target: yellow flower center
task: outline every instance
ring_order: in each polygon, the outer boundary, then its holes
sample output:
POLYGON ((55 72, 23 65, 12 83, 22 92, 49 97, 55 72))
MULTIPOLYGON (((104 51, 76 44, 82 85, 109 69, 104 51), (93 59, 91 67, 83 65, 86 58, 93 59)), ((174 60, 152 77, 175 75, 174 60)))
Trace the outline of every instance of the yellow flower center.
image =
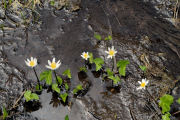
POLYGON ((51 63, 51 68, 54 69, 56 68, 56 63, 52 62, 54 63, 51 63))
POLYGON ((32 68, 35 64, 35 62, 34 61, 30 61, 30 63, 29 63, 32 68))
POLYGON ((88 58, 88 54, 84 54, 84 57, 85 59, 88 58))
POLYGON ((142 86, 143 88, 146 86, 145 82, 142 82, 141 84, 141 88, 142 86))
POLYGON ((110 50, 109 53, 109 55, 113 56, 115 52, 113 51, 115 50, 110 50))

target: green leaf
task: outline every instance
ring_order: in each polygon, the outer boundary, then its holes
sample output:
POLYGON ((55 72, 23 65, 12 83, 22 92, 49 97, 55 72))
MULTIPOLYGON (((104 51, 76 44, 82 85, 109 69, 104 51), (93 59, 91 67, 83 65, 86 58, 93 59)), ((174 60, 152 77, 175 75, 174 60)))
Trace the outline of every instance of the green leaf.
POLYGON ((180 104, 180 98, 178 98, 177 103, 180 104))
POLYGON ((52 90, 57 91, 55 92, 60 93, 60 88, 58 88, 58 84, 54 83, 53 85, 52 83, 52 90))
POLYGON ((7 112, 5 107, 3 105, 3 120, 5 120, 7 118, 8 114, 8 112, 7 112))
POLYGON ((52 83, 52 71, 49 71, 46 78, 46 84, 51 85, 52 83))
POLYGON ((139 66, 142 71, 145 72, 146 72, 147 69, 146 66, 140 66, 142 65, 139 66))
POLYGON ((112 40, 112 36, 109 35, 109 36, 104 39, 106 40, 112 40))
POLYGON ((68 95, 67 93, 62 93, 64 94, 60 94, 60 96, 63 102, 65 103, 68 95))
POLYGON ((12 0, 8 0, 9 5, 13 4, 12 3, 12 0))
POLYGON ((57 80, 60 86, 61 84, 62 86, 63 81, 61 77, 59 76, 57 76, 57 80))
POLYGON ((65 89, 68 90, 69 90, 69 87, 67 83, 65 83, 65 89))
POLYGON ((7 4, 6 0, 2 0, 4 1, 4 8, 6 9, 7 8, 7 4))
POLYGON ((80 71, 82 71, 87 72, 87 68, 85 67, 80 67, 80 71))
POLYGON ((31 92, 32 91, 28 90, 24 93, 24 98, 26 99, 26 103, 27 102, 31 100, 31 92))
POLYGON ((36 85, 36 90, 38 91, 42 91, 42 87, 41 84, 39 88, 39 85, 36 85))
POLYGON ((162 115, 162 120, 170 120, 170 118, 171 114, 169 112, 164 115, 162 115))
POLYGON ((78 85, 76 88, 78 89, 76 90, 82 90, 83 89, 82 85, 78 85))
POLYGON ((77 85, 75 89, 73 89, 73 94, 75 94, 79 91, 83 89, 82 85, 77 85))
POLYGON ((69 118, 67 114, 65 117, 65 120, 69 120, 69 118))
POLYGON ((66 76, 71 79, 71 74, 70 69, 68 69, 64 71, 63 74, 65 76, 66 76))
POLYGON ((174 99, 173 96, 166 94, 160 98, 159 106, 162 108, 162 112, 163 114, 170 111, 170 107, 173 102, 174 99))
POLYGON ((79 91, 76 89, 77 88, 73 89, 73 94, 75 94, 79 91))
POLYGON ((40 81, 45 80, 46 80, 46 84, 51 85, 52 83, 52 71, 50 69, 49 71, 45 71, 40 74, 40 81))
POLYGON ((39 96, 37 94, 33 93, 29 90, 27 90, 24 95, 24 96, 26 100, 26 102, 30 101, 31 100, 39 100, 39 96))
POLYGON ((40 73, 40 81, 45 80, 47 75, 49 71, 42 71, 44 72, 40 73))
POLYGON ((120 78, 117 76, 113 77, 115 76, 109 76, 108 78, 113 80, 113 84, 117 85, 120 81, 120 78))
POLYGON ((108 77, 113 76, 113 73, 110 68, 107 68, 106 70, 108 77))
POLYGON ((31 95, 31 100, 39 100, 39 96, 37 94, 33 93, 31 95))
POLYGON ((51 0, 50 3, 51 6, 54 6, 55 2, 54 0, 51 0))
POLYGON ((101 35, 97 34, 94 34, 94 36, 97 40, 101 40, 101 35))
POLYGON ((102 67, 103 63, 104 65, 104 60, 101 58, 97 58, 92 61, 95 63, 96 67, 96 71, 99 71, 102 67))
POLYGON ((89 53, 89 57, 90 55, 89 60, 90 64, 94 63, 93 62, 93 54, 91 53, 89 53))
POLYGON ((119 69, 119 73, 121 76, 125 76, 126 72, 126 67, 130 62, 127 60, 121 60, 117 62, 117 66, 119 69))

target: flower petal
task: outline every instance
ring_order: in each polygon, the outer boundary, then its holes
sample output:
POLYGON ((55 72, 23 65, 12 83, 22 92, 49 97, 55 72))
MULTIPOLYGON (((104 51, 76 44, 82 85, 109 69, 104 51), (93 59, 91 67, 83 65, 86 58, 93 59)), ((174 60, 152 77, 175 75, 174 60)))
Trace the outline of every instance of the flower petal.
POLYGON ((52 69, 51 67, 46 65, 46 68, 53 70, 52 69))
POLYGON ((49 61, 48 59, 48 64, 51 65, 50 59, 49 61))
POLYGON ((139 81, 137 82, 140 84, 143 82, 139 81))
POLYGON ((28 67, 29 65, 29 64, 26 60, 25 62, 28 67))
POLYGON ((142 88, 142 87, 138 87, 137 90, 143 89, 142 88))
POLYGON ((27 62, 30 62, 29 58, 28 60, 27 58, 27 62))
POLYGON ((111 58, 110 54, 109 56, 108 54, 107 58, 111 58))
POLYGON ((109 51, 105 51, 105 53, 109 54, 109 51))
POLYGON ((59 59, 57 63, 58 64, 60 64, 61 63, 59 59))
POLYGON ((56 63, 55 62, 55 58, 53 58, 52 62, 56 63))
POLYGON ((142 82, 146 83, 145 79, 142 79, 142 82))

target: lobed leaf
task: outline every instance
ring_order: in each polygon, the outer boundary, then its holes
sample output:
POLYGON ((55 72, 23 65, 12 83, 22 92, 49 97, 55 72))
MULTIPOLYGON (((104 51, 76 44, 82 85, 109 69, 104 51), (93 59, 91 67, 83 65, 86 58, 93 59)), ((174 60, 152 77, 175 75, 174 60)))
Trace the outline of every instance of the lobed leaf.
POLYGON ((36 90, 38 91, 42 91, 42 85, 39 86, 39 85, 40 84, 36 85, 36 90))
POLYGON ((68 69, 64 71, 63 74, 65 76, 66 76, 71 79, 71 74, 70 69, 68 69))
POLYGON ((31 92, 32 91, 28 90, 24 93, 24 96, 26 100, 26 102, 30 101, 31 99, 31 92))
POLYGON ((82 71, 87 72, 87 68, 85 67, 80 67, 80 71, 82 71))
POLYGON ((97 58, 92 61, 95 63, 96 67, 96 71, 99 71, 102 67, 103 63, 104 65, 104 60, 101 58, 97 58))
POLYGON ((113 84, 117 85, 120 81, 120 78, 117 76, 113 77, 115 76, 109 76, 108 78, 112 80, 113 80, 113 84))
POLYGON ((65 103, 68 95, 67 93, 62 93, 64 94, 60 94, 60 96, 63 102, 65 103))
POLYGON ((113 73, 110 68, 106 68, 106 70, 108 77, 113 76, 113 73))
POLYGON ((109 36, 104 39, 106 40, 112 40, 112 36, 110 34, 109 36))
POLYGON ((5 107, 3 105, 3 120, 5 120, 7 118, 8 114, 8 112, 7 112, 5 107))
POLYGON ((57 76, 57 80, 59 85, 62 85, 63 81, 61 77, 59 76, 57 76))
POLYGON ((97 34, 94 34, 94 36, 97 40, 101 40, 101 35, 97 34))
POLYGON ((162 112, 163 114, 170 111, 170 107, 173 102, 174 99, 173 96, 166 94, 164 95, 160 98, 159 106, 162 108, 162 112))
POLYGON ((119 73, 121 76, 125 76, 126 72, 126 67, 130 62, 127 60, 121 60, 117 62, 117 66, 119 69, 119 73))
POLYGON ((65 120, 69 120, 69 118, 67 114, 65 117, 65 120))
POLYGON ((31 100, 39 100, 39 96, 37 94, 33 93, 31 95, 31 100))
POLYGON ((177 103, 180 104, 180 98, 178 98, 177 103))
POLYGON ((142 65, 139 66, 142 71, 145 72, 146 72, 147 68, 146 66, 140 66, 142 65))
POLYGON ((91 53, 89 53, 90 58, 89 56, 89 61, 92 65, 93 61, 93 54, 91 53))
POLYGON ((79 91, 83 89, 82 85, 77 85, 75 89, 73 89, 73 94, 75 94, 79 91))
POLYGON ((67 83, 65 83, 65 89, 68 90, 69 90, 69 87, 67 83))
POLYGON ((58 84, 57 83, 53 83, 55 84, 52 84, 52 90, 57 91, 55 92, 60 93, 60 88, 58 88, 58 84))
POLYGON ((52 83, 52 71, 50 70, 46 71, 45 71, 40 74, 40 81, 45 80, 46 80, 46 84, 51 85, 52 83))
POLYGON ((170 118, 171 114, 169 112, 163 115, 162 116, 162 120, 170 120, 170 118))

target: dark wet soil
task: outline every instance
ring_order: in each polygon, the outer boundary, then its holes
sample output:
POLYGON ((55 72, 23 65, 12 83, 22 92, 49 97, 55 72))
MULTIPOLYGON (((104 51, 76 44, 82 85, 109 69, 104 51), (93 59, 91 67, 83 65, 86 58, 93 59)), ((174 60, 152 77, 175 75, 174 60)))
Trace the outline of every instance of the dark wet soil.
MULTIPOLYGON (((81 2, 81 9, 76 12, 70 12, 64 9, 60 10, 51 10, 43 9, 39 10, 41 24, 25 28, 20 27, 15 29, 11 29, 2 37, 1 42, 3 47, 2 62, 3 68, 1 73, 4 74, 2 80, 2 88, 8 86, 6 90, 17 90, 18 97, 24 89, 29 88, 35 84, 36 80, 33 71, 25 66, 24 60, 30 56, 37 57, 39 63, 36 68, 38 75, 44 70, 48 60, 54 57, 61 60, 62 64, 57 72, 60 76, 65 69, 70 68, 72 72, 71 90, 77 85, 82 84, 87 87, 85 94, 76 98, 69 98, 72 102, 72 106, 65 106, 56 99, 52 103, 53 93, 44 90, 40 96, 40 103, 35 103, 32 111, 28 109, 30 103, 20 104, 18 110, 22 112, 18 118, 16 115, 10 118, 19 120, 24 114, 24 119, 53 120, 63 120, 68 113, 70 120, 155 120, 160 119, 156 112, 156 107, 145 92, 136 90, 139 81, 145 76, 150 82, 148 89, 153 96, 158 100, 161 95, 171 92, 179 78, 180 69, 180 30, 175 27, 158 14, 151 3, 147 2, 145 3, 140 0, 106 0, 102 1, 94 0, 85 0, 81 2), (80 56, 83 51, 92 52, 96 58, 99 56, 105 59, 106 66, 112 67, 111 61, 107 59, 104 52, 112 43, 108 41, 98 41, 93 37, 95 32, 101 34, 103 38, 111 34, 113 38, 113 43, 118 52, 116 60, 125 59, 129 60, 131 64, 127 68, 127 76, 123 78, 119 87, 111 88, 111 82, 107 81, 102 81, 101 75, 95 71, 94 66, 86 73, 79 73, 79 68, 85 65, 80 56), (138 65, 147 65, 147 72, 144 76, 138 65), (11 84, 7 84, 3 81, 8 81, 8 79, 18 88, 10 88, 11 84), (3 72, 10 69, 10 72, 3 72), (18 69, 14 72, 14 68, 18 69), (21 80, 14 80, 11 78, 21 80), (8 76, 12 75, 12 78, 8 76), (16 75, 21 75, 20 77, 16 75)), ((7 95, 0 91, 3 102, 10 106, 13 106, 6 102, 7 95)), ((179 109, 179 107, 174 107, 173 112, 179 109)), ((179 98, 179 91, 174 95, 179 98)), ((10 101, 14 101, 12 97, 10 101)))

